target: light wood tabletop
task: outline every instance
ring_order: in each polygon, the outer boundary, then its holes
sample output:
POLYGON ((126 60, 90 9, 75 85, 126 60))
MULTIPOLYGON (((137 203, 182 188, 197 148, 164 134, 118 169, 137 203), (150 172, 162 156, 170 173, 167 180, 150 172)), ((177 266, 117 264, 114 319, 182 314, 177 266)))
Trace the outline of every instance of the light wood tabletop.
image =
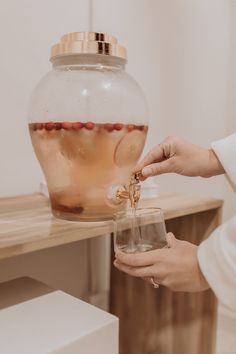
MULTIPOLYGON (((100 236, 112 232, 112 221, 94 222, 75 222, 56 219, 51 213, 48 198, 40 194, 34 194, 32 195, 21 196, 6 198, 0 198, 0 259, 6 258, 73 242, 85 239, 100 236)), ((164 195, 154 199, 140 200, 140 207, 159 207, 163 209, 166 220, 218 208, 222 206, 222 200, 185 194, 173 194, 169 195, 164 195)))

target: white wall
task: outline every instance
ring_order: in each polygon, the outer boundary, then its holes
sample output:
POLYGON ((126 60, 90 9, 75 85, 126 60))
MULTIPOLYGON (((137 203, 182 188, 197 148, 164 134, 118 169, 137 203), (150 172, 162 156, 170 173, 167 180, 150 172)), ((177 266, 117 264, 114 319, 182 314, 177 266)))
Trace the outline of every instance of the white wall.
POLYGON ((41 177, 41 172, 32 150, 27 127, 27 107, 30 93, 37 82, 50 68, 49 58, 51 45, 57 42, 62 34, 80 29, 87 30, 89 20, 88 1, 80 0, 71 0, 61 1, 53 0, 47 1, 23 0, 19 1, 11 0, 0 0, 0 41, 1 45, 0 70, 0 89, 1 95, 0 118, 1 125, 0 134, 0 164, 1 168, 0 183, 0 195, 4 196, 28 193, 38 190, 41 177))
MULTIPOLYGON (((226 120, 226 134, 232 134, 232 132, 236 132, 236 0, 229 0, 230 12, 230 37, 229 60, 229 84, 227 92, 228 102, 227 106, 228 110, 226 120)), ((225 187, 225 191, 224 196, 226 200, 225 211, 225 215, 231 215, 235 212, 236 208, 236 198, 228 184, 226 182, 225 187)))
MULTIPOLYGON (((209 146, 211 141, 221 138, 226 134, 228 106, 228 96, 230 33, 230 10, 229 2, 220 0, 196 1, 181 0, 176 2, 174 7, 172 1, 159 2, 162 6, 162 11, 159 11, 158 26, 158 32, 162 38, 160 52, 162 72, 160 74, 161 82, 160 115, 162 119, 162 136, 175 133, 203 146, 209 146)), ((179 190, 205 194, 225 198, 225 181, 223 177, 214 178, 210 180, 185 178, 173 176, 165 176, 160 180, 164 190, 179 190)))

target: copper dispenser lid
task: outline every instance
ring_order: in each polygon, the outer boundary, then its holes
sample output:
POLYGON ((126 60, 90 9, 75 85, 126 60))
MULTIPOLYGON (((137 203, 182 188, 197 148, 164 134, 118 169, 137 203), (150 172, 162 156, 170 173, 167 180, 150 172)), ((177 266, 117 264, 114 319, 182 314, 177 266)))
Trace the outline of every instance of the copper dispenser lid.
POLYGON ((60 42, 52 46, 51 51, 51 56, 50 60, 54 60, 56 57, 68 55, 83 54, 96 54, 107 55, 121 58, 126 60, 126 49, 118 44, 116 37, 110 35, 105 33, 87 32, 72 32, 74 33, 69 33, 62 36, 60 42))

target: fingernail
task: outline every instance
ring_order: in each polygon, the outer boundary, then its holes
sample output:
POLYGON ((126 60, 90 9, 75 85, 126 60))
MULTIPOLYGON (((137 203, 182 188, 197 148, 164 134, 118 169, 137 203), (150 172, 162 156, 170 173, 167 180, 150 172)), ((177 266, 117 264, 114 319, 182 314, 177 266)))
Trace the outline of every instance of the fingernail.
POLYGON ((152 169, 149 167, 145 167, 142 171, 142 175, 144 176, 148 176, 152 174, 152 169))

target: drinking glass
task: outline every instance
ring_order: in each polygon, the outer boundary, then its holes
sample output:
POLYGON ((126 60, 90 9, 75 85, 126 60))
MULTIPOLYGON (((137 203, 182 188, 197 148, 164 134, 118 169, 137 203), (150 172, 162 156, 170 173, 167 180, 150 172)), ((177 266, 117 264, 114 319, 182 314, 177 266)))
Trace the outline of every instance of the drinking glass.
POLYGON ((166 239, 166 230, 163 213, 161 209, 152 207, 153 208, 138 208, 135 213, 134 210, 130 209, 122 213, 122 212, 114 214, 113 222, 114 248, 115 252, 119 250, 128 253, 133 253, 144 252, 169 246, 166 239))

